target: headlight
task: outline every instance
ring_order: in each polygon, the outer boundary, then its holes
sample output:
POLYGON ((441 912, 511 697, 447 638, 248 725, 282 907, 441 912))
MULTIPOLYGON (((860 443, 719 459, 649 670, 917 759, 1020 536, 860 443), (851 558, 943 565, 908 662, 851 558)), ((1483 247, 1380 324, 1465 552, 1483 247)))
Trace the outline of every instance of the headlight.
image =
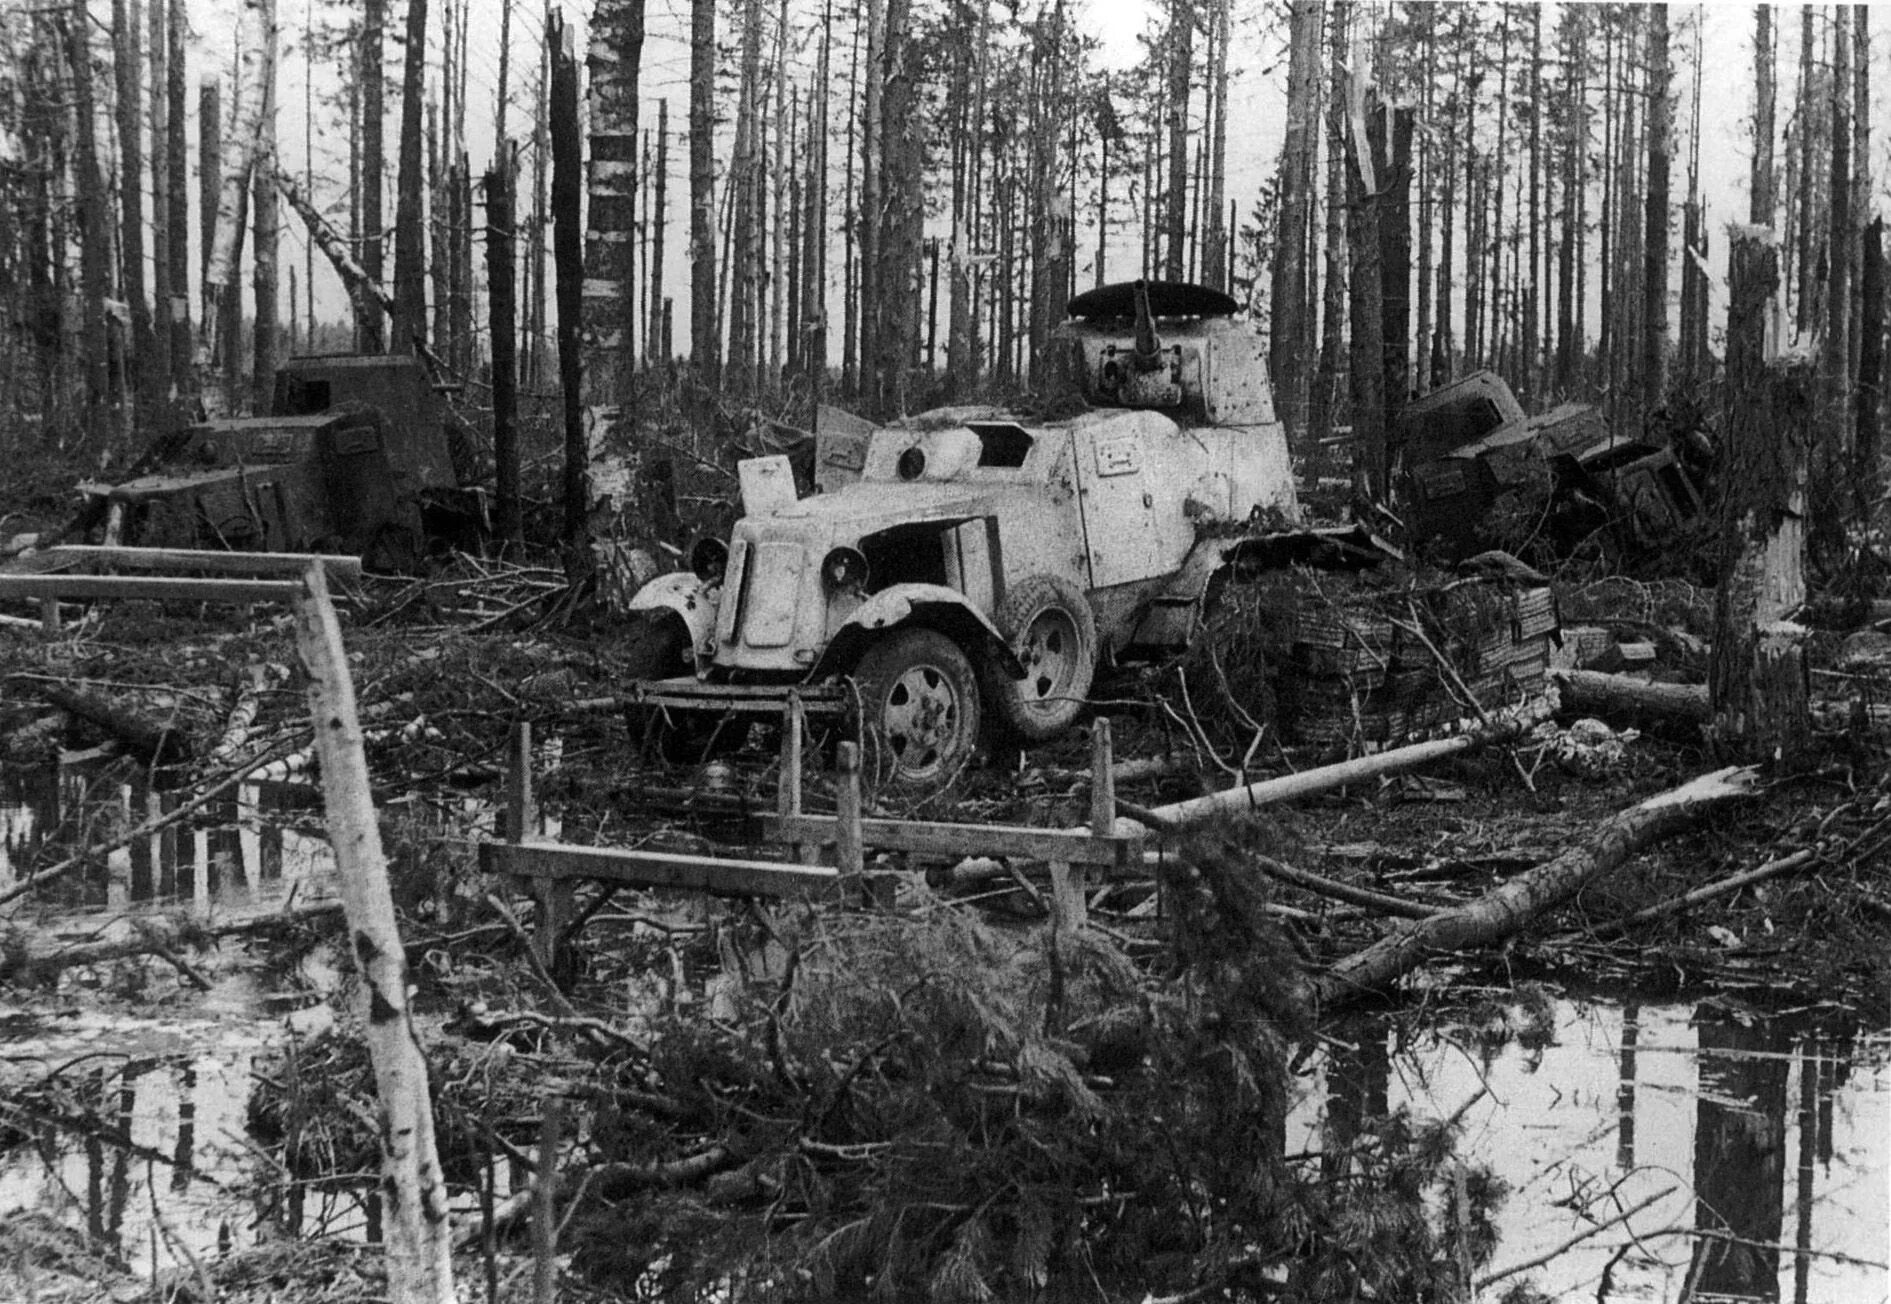
POLYGON ((868 579, 868 565, 863 553, 851 547, 844 546, 833 549, 824 559, 821 568, 822 584, 830 592, 865 589, 868 579))
POLYGON ((697 541, 692 547, 689 558, 690 570, 705 583, 717 583, 724 577, 729 555, 728 546, 718 538, 706 537, 697 541))
POLYGON ((906 448, 899 456, 896 463, 896 472, 902 480, 911 481, 919 479, 924 473, 927 463, 925 451, 917 446, 906 448))

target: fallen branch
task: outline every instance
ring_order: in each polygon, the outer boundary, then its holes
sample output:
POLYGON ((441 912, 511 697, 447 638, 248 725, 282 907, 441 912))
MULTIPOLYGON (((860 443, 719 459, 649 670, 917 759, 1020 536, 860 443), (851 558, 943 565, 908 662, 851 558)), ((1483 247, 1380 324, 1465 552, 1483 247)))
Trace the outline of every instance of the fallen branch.
POLYGON ((1259 855, 1253 855, 1250 859, 1265 875, 1323 896, 1387 913, 1415 919, 1430 918, 1453 909, 1452 905, 1385 894, 1339 881, 1259 855))
POLYGON ((1547 863, 1514 878, 1473 902, 1403 927, 1340 962, 1310 982, 1310 998, 1318 1007, 1334 1006, 1381 987, 1438 954, 1490 943, 1521 930, 1536 916, 1570 898, 1585 885, 1615 869, 1640 850, 1691 825, 1710 810, 1727 801, 1751 795, 1756 771, 1750 768, 1732 767, 1701 776, 1612 817, 1585 843, 1574 846, 1547 863))
POLYGON ((1680 896, 1636 912, 1594 930, 1589 936, 1606 936, 1683 911, 1757 883, 1801 867, 1814 861, 1818 853, 1811 849, 1805 849, 1709 884, 1680 896))
POLYGON ((1559 1244, 1531 1258, 1484 1275, 1475 1281, 1475 1289, 1480 1292, 1503 1280, 1545 1265, 1575 1246, 1627 1221, 1642 1210, 1674 1193, 1677 1188, 1669 1187, 1646 1198, 1615 1216, 1571 1236, 1559 1244))
POLYGON ((164 816, 146 822, 100 845, 87 848, 76 855, 34 874, 0 892, 0 905, 6 904, 32 891, 39 886, 125 846, 159 832, 186 819, 214 799, 274 763, 290 749, 288 742, 284 741, 258 755, 164 816))
POLYGON ((1449 738, 1431 740, 1155 808, 1150 811, 1164 829, 1182 828, 1229 814, 1331 791, 1345 786, 1420 767, 1447 758, 1516 739, 1546 716, 1547 708, 1540 702, 1499 714, 1489 725, 1477 725, 1449 738))

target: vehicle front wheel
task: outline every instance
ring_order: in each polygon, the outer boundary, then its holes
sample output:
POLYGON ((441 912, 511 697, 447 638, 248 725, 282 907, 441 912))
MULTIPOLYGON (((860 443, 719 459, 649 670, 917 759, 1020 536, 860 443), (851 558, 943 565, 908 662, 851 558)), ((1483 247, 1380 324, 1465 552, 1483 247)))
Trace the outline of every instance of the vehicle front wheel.
MULTIPOLYGON (((682 618, 668 611, 641 612, 618 650, 620 674, 628 681, 662 680, 689 673, 691 636, 682 618)), ((687 763, 702 760, 710 737, 704 722, 673 715, 661 708, 635 704, 625 707, 625 720, 631 743, 645 754, 673 763, 687 763)))
POLYGON ((947 787, 970 760, 976 746, 981 718, 979 683, 968 658, 948 637, 927 628, 900 629, 868 648, 853 673, 859 695, 864 772, 884 786, 914 796, 930 795, 947 787))

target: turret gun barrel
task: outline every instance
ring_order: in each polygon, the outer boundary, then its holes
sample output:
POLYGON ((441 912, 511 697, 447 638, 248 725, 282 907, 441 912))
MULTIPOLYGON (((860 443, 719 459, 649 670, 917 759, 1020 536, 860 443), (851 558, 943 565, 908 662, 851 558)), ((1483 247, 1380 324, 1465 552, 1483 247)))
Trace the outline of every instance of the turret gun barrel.
POLYGON ((1135 311, 1133 365, 1138 372, 1148 373, 1162 366, 1162 344, 1155 327, 1155 318, 1149 301, 1148 282, 1139 278, 1134 285, 1134 305, 1135 311))

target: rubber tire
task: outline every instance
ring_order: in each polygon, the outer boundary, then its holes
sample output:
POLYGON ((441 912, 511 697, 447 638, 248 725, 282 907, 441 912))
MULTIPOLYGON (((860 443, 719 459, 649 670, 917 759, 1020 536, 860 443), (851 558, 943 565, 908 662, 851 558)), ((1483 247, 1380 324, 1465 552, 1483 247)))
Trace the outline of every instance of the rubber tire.
POLYGON ((998 612, 996 623, 1010 648, 1025 665, 1025 678, 1016 680, 999 667, 987 673, 986 693, 995 723, 1013 740, 1029 745, 1046 742, 1068 730, 1083 710, 1097 670, 1099 638, 1094 614, 1088 602, 1074 584, 1056 575, 1031 575, 1010 588, 998 612))
POLYGON ((949 787, 975 754, 982 714, 979 681, 966 654, 948 637, 929 628, 909 627, 895 630, 869 647, 852 674, 860 700, 863 770, 881 789, 914 798, 933 795, 949 787))
MULTIPOLYGON (((627 680, 672 678, 689 670, 690 633, 682 618, 667 610, 641 613, 622 647, 622 672, 627 680)), ((632 747, 670 763, 688 763, 701 760, 709 740, 707 731, 690 727, 697 722, 680 719, 659 708, 633 704, 625 708, 625 721, 632 747)))

